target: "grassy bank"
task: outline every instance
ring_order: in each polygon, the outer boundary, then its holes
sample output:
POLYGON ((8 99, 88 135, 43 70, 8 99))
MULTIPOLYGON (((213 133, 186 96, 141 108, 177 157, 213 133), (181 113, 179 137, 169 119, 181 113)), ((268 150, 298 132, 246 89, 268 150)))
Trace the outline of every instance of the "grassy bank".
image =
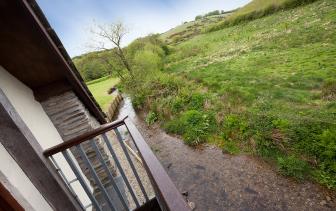
POLYGON ((336 40, 335 32, 336 24, 335 2, 331 0, 323 0, 304 6, 278 12, 274 14, 217 31, 200 35, 171 47, 165 48, 158 42, 141 40, 142 45, 132 45, 142 47, 136 50, 134 65, 139 76, 136 81, 124 81, 121 88, 130 93, 137 108, 149 111, 146 119, 149 124, 158 120, 167 131, 181 135, 186 143, 193 146, 206 142, 215 144, 225 151, 233 154, 242 153, 254 154, 262 157, 274 164, 280 173, 299 179, 311 178, 330 188, 336 188, 336 117, 336 74, 335 70, 336 40))
POLYGON ((107 111, 109 105, 113 100, 115 96, 112 94, 108 94, 108 90, 113 87, 117 84, 119 83, 119 79, 110 77, 103 77, 103 78, 91 81, 87 83, 89 89, 97 101, 98 103, 104 111, 107 111))
POLYGON ((318 0, 253 0, 248 4, 237 11, 221 22, 220 23, 216 23, 206 29, 208 32, 215 31, 244 22, 247 22, 259 18, 276 13, 276 12, 285 10, 293 8, 311 3, 318 0))

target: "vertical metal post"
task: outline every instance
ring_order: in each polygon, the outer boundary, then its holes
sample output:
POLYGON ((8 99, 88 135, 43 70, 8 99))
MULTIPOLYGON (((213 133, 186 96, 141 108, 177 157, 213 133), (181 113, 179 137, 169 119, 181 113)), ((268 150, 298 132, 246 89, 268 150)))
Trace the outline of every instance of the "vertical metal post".
POLYGON ((123 152, 124 152, 134 174, 138 183, 143 194, 146 200, 146 202, 150 200, 149 199, 142 183, 139 176, 131 159, 125 146, 120 133, 118 130, 119 129, 114 129, 115 132, 117 136, 117 138, 122 148, 123 152))
POLYGON ((105 188, 101 182, 98 176, 90 162, 81 145, 76 145, 78 152, 79 150, 80 155, 82 158, 84 162, 89 169, 93 178, 101 191, 106 201, 111 209, 111 210, 116 211, 116 210, 110 197, 105 188))
POLYGON ((70 190, 74 197, 79 203, 81 207, 81 208, 85 210, 84 207, 84 206, 81 201, 82 200, 79 200, 78 196, 73 189, 71 185, 71 182, 68 181, 62 170, 59 166, 56 161, 53 157, 52 155, 50 158, 51 159, 53 163, 56 168, 56 169, 70 190))
POLYGON ((129 190, 132 197, 136 205, 136 207, 140 207, 140 205, 136 196, 122 168, 118 158, 115 153, 109 140, 106 134, 104 133, 102 136, 112 156, 123 179, 126 185, 129 190))
POLYGON ((80 173, 76 166, 72 160, 67 150, 66 150, 62 152, 62 153, 69 165, 73 172, 74 172, 80 183, 87 195, 90 199, 93 205, 98 211, 102 211, 102 210, 94 196, 92 194, 89 188, 84 179, 80 173))
POLYGON ((91 140, 91 145, 93 149, 94 149, 96 153, 96 157, 98 157, 98 158, 102 164, 105 171, 107 173, 110 180, 113 186, 113 187, 117 193, 118 197, 119 197, 122 204, 126 211, 127 209, 128 211, 128 205, 127 205, 123 196, 114 180, 114 178, 111 172, 108 168, 108 167, 105 162, 101 153, 97 146, 97 145, 94 140, 91 140))

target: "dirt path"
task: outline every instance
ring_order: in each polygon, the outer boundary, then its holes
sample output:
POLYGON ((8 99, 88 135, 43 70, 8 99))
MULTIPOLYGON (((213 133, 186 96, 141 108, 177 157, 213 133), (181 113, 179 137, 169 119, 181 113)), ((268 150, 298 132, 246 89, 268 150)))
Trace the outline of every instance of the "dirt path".
POLYGON ((146 140, 153 150, 158 158, 166 169, 173 181, 181 192, 187 191, 189 200, 195 202, 196 206, 196 210, 208 211, 223 210, 325 210, 336 210, 336 194, 329 192, 315 184, 309 182, 301 183, 296 182, 279 175, 266 164, 251 157, 245 156, 232 156, 227 154, 223 154, 219 149, 209 146, 201 150, 196 150, 187 146, 179 139, 168 135, 158 127, 148 128, 146 124, 132 112, 126 102, 126 111, 121 111, 121 116, 127 113, 133 120, 146 140))

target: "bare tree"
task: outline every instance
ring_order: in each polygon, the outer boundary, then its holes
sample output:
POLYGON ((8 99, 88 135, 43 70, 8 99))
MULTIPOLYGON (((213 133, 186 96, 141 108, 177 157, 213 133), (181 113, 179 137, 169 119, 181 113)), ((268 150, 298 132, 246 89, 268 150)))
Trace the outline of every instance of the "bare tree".
POLYGON ((97 24, 94 29, 91 30, 92 33, 97 36, 99 40, 96 42, 95 47, 99 50, 112 50, 106 47, 106 43, 112 44, 112 46, 116 48, 116 49, 117 50, 113 51, 120 60, 123 65, 131 76, 133 78, 133 74, 132 69, 127 59, 121 46, 121 42, 124 37, 128 32, 127 28, 126 28, 122 22, 115 22, 117 23, 105 24, 106 25, 97 24))

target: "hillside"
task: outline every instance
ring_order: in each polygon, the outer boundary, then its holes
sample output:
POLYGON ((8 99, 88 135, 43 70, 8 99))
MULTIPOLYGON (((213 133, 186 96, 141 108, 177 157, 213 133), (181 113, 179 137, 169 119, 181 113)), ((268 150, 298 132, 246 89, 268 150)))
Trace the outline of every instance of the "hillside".
POLYGON ((277 12, 271 15, 214 32, 202 34, 180 43, 171 48, 170 54, 166 56, 162 75, 145 78, 136 93, 130 91, 136 106, 150 111, 147 119, 159 119, 168 132, 181 135, 187 144, 194 146, 204 142, 210 142, 230 153, 250 153, 258 155, 275 164, 280 173, 300 179, 312 178, 331 188, 336 188, 335 146, 336 134, 336 106, 335 102, 336 88, 335 56, 336 52, 335 19, 335 0, 322 0, 314 3, 292 9, 277 12))
MULTIPOLYGON (((221 25, 215 29, 180 40, 172 45, 164 46, 155 36, 136 41, 124 50, 134 53, 129 55, 137 79, 121 81, 120 88, 131 96, 134 106, 148 113, 146 120, 150 125, 157 120, 167 132, 180 135, 187 144, 194 147, 203 143, 212 143, 227 153, 236 154, 250 154, 263 158, 274 166, 277 171, 286 176, 290 176, 299 180, 310 179, 330 188, 336 188, 336 65, 336 14, 335 10, 336 4, 335 0, 301 1, 309 4, 294 7, 283 7, 290 1, 286 0, 273 1, 269 5, 278 4, 280 9, 270 11, 230 25, 221 25)), ((270 9, 261 0, 255 0, 239 10, 235 14, 253 11, 259 11, 262 5, 270 9)), ((173 29, 167 37, 177 33, 189 34, 190 24, 173 29)), ((232 13, 227 19, 236 15, 232 13)))
POLYGON ((200 18, 193 21, 186 22, 176 27, 171 29, 166 32, 161 34, 160 37, 162 39, 168 44, 174 44, 182 42, 192 38, 202 33, 206 27, 212 24, 218 23, 224 20, 227 16, 231 14, 231 11, 227 12, 228 13, 218 15, 214 15, 200 18))

